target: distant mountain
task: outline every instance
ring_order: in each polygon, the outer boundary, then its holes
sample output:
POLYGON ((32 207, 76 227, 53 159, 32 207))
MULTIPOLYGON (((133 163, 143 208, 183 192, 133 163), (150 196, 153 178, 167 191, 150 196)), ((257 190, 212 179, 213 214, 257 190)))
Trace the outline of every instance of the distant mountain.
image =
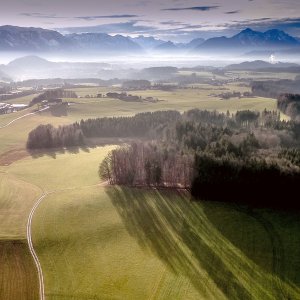
POLYGON ((173 43, 174 42, 169 41, 167 42, 166 42, 154 48, 154 50, 158 52, 163 51, 176 51, 180 49, 173 43))
POLYGON ((269 30, 265 32, 259 32, 248 28, 231 37, 218 37, 205 40, 201 38, 195 39, 188 43, 175 43, 171 41, 166 42, 152 37, 141 36, 134 38, 127 37, 120 35, 113 36, 103 33, 87 33, 63 35, 56 31, 30 27, 0 26, 0 51, 16 51, 28 54, 58 53, 75 57, 79 54, 108 55, 139 54, 143 54, 148 50, 165 53, 182 53, 192 51, 196 53, 223 54, 229 54, 262 53, 262 51, 272 52, 276 51, 285 54, 297 55, 300 54, 300 43, 299 38, 295 38, 282 31, 275 29, 269 30))
POLYGON ((96 51, 104 53, 112 53, 121 52, 125 53, 132 52, 136 53, 137 52, 142 52, 142 48, 136 43, 129 38, 121 35, 110 36, 110 35, 103 33, 83 33, 81 34, 75 34, 67 35, 66 37, 74 42, 80 50, 91 51, 89 52, 96 51))
POLYGON ((225 67, 224 69, 229 71, 242 70, 258 70, 273 69, 277 69, 282 68, 280 69, 293 68, 299 68, 300 66, 300 65, 293 63, 285 63, 281 62, 275 63, 271 63, 264 61, 260 60, 257 60, 253 61, 248 61, 237 64, 232 64, 225 67))
POLYGON ((136 43, 129 38, 121 35, 111 36, 107 34, 99 33, 87 33, 79 34, 63 35, 56 31, 30 27, 0 26, 0 51, 18 51, 28 53, 51 52, 55 52, 80 53, 80 51, 91 52, 117 54, 132 52, 136 53, 139 52, 143 52, 142 48, 136 43))
POLYGON ((48 60, 41 58, 37 56, 28 56, 24 57, 18 58, 10 62, 7 66, 9 68, 27 69, 38 68, 49 68, 53 67, 57 65, 57 63, 48 61, 48 60))
POLYGON ((74 44, 72 41, 56 31, 39 28, 26 27, 6 26, 0 26, 0 51, 40 51, 67 50, 74 46, 74 44))
POLYGON ((201 45, 205 42, 205 39, 201 38, 197 38, 195 39, 194 39, 185 45, 185 48, 189 49, 193 49, 200 46, 201 45))
POLYGON ((105 63, 98 63, 56 62, 52 62, 37 56, 26 56, 14 60, 8 64, 0 66, 0 70, 15 80, 24 80, 38 78, 42 79, 49 78, 88 78, 92 77, 95 78, 99 77, 100 72, 102 72, 102 77, 110 79, 116 76, 115 72, 112 76, 108 70, 112 69, 110 65, 105 63))
POLYGON ((142 48, 147 49, 152 49, 164 43, 165 43, 165 41, 158 39, 157 39, 153 37, 146 37, 142 35, 139 36, 134 38, 131 38, 131 40, 141 46, 142 48))
POLYGON ((228 50, 234 52, 249 51, 257 49, 264 49, 268 50, 273 49, 282 49, 296 47, 300 45, 298 40, 282 31, 275 29, 269 30, 265 32, 259 32, 248 28, 235 35, 229 38, 225 37, 220 37, 212 38, 207 40, 201 45, 195 48, 195 50, 200 52, 205 51, 222 52, 228 50))

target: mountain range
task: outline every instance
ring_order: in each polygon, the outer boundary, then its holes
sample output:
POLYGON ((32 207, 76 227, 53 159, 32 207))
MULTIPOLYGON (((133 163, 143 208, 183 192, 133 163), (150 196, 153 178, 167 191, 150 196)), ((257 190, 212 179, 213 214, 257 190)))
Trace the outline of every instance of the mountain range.
POLYGON ((267 50, 270 51, 286 51, 292 53, 300 53, 300 42, 299 38, 295 38, 280 30, 274 29, 263 32, 254 31, 248 28, 231 37, 217 37, 206 40, 199 38, 195 39, 188 43, 175 43, 171 41, 165 41, 151 37, 140 36, 133 38, 120 35, 110 35, 103 33, 92 33, 70 34, 64 35, 56 31, 47 29, 28 27, 8 26, 0 26, 0 51, 16 51, 33 54, 42 52, 59 53, 91 53, 115 55, 116 54, 139 54, 143 55, 148 52, 158 52, 167 53, 172 52, 199 53, 233 53, 237 52, 242 53, 267 50))
POLYGON ((230 51, 230 53, 250 51, 257 50, 266 50, 273 51, 286 50, 294 48, 300 49, 300 43, 298 39, 291 36, 284 32, 280 30, 274 29, 263 32, 254 31, 248 28, 229 38, 224 36, 209 39, 194 49, 195 52, 223 52, 230 51))

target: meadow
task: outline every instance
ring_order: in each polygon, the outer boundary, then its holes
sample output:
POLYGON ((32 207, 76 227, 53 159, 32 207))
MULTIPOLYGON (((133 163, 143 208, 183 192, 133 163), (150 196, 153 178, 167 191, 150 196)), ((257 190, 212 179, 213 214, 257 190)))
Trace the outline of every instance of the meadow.
POLYGON ((279 214, 272 212, 247 211, 239 207, 225 206, 218 203, 192 203, 186 194, 174 192, 107 187, 102 186, 66 191, 51 195, 39 206, 34 222, 34 242, 45 273, 46 299, 70 299, 300 299, 299 276, 296 271, 299 264, 299 231, 300 223, 296 216, 283 217, 279 214), (287 220, 293 224, 282 229, 280 225, 287 220))
MULTIPOLYGON (((66 116, 56 117, 49 112, 45 112, 23 118, 0 130, 0 299, 38 299, 38 280, 35 266, 29 252, 26 240, 26 224, 29 213, 35 202, 43 192, 50 192, 38 208, 33 219, 33 241, 44 272, 46 299, 265 299, 300 299, 300 267, 299 236, 300 222, 296 215, 263 210, 248 211, 244 208, 217 203, 192 201, 187 194, 173 191, 144 190, 105 186, 98 178, 98 165, 108 152, 114 148, 119 141, 103 141, 103 146, 91 148, 73 148, 65 150, 29 153, 25 148, 28 132, 39 125, 50 123, 56 126, 94 117, 132 115, 138 112, 171 109, 183 111, 195 107, 212 110, 233 111, 244 109, 276 109, 276 100, 266 98, 250 98, 223 100, 211 95, 221 93, 218 87, 202 86, 202 89, 185 89, 168 92, 158 91, 130 91, 135 95, 158 97, 162 101, 155 103, 132 103, 106 98, 88 98, 68 99, 74 102, 66 116)), ((98 92, 104 93, 113 89, 89 87, 74 90, 79 96, 94 95, 98 92)), ((0 115, 0 125, 4 124, 25 113, 24 111, 8 115, 0 115)), ((229 90, 248 89, 239 85, 227 85, 229 90)))

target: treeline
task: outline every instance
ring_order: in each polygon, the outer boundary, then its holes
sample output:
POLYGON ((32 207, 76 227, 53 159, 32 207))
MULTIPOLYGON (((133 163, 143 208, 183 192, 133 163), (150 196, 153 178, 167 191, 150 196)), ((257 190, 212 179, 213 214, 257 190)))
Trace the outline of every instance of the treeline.
MULTIPOLYGON (((283 131, 287 130, 291 133, 294 129, 300 137, 300 128, 290 122, 280 121, 280 114, 274 111, 265 111, 261 113, 248 111, 250 110, 239 111, 235 114, 204 111, 194 109, 181 114, 177 111, 162 111, 142 113, 136 115, 132 117, 117 117, 82 120, 78 123, 62 126, 57 129, 53 127, 51 129, 52 134, 56 140, 54 144, 51 139, 46 145, 54 145, 49 147, 56 147, 59 145, 65 145, 65 134, 68 133, 68 146, 77 146, 79 142, 78 135, 85 137, 79 140, 84 144, 85 138, 101 137, 115 137, 155 139, 168 139, 177 138, 180 142, 184 140, 184 143, 194 149, 198 147, 205 147, 211 135, 218 138, 223 131, 227 134, 242 130, 247 131, 262 127, 272 129, 281 130, 283 134, 278 138, 283 139, 285 135, 283 131), (76 131, 72 130, 76 127, 76 131)), ((28 148, 39 148, 40 143, 39 138, 40 134, 38 133, 41 129, 38 127, 31 132, 28 138, 28 148)), ((51 138, 49 134, 43 139, 51 138)), ((285 140, 291 140, 288 136, 285 140)))
POLYGON ((300 121, 300 94, 283 94, 278 97, 277 105, 278 109, 289 116, 293 119, 297 121, 300 121))
POLYGON ((190 187, 193 174, 193 155, 183 153, 176 151, 176 148, 171 148, 173 146, 165 147, 154 142, 149 142, 145 143, 133 143, 129 146, 125 146, 114 150, 104 159, 99 168, 99 176, 103 179, 110 182, 110 184, 117 184, 135 186, 157 186, 180 187, 186 188, 190 187))
POLYGON ((67 126, 59 126, 57 129, 50 124, 46 125, 40 125, 35 129, 29 133, 27 141, 27 149, 43 149, 64 147, 79 146, 84 145, 84 137, 80 128, 78 124, 77 123, 67 126))
POLYGON ((83 120, 80 121, 80 127, 86 137, 150 137, 156 134, 160 130, 171 123, 174 123, 181 118, 180 112, 175 111, 159 111, 153 112, 139 113, 132 117, 120 117, 102 118, 83 120))
POLYGON ((150 138, 155 136, 163 131, 165 127, 179 120, 181 116, 179 112, 175 111, 159 111, 157 112, 141 113, 131 117, 120 117, 102 118, 83 120, 70 125, 66 125, 56 128, 51 125, 41 125, 31 131, 29 134, 27 142, 27 148, 32 149, 57 147, 85 145, 85 137, 89 138, 94 137, 141 137, 150 138), (44 135, 42 140, 40 135, 44 135))
POLYGON ((280 80, 258 81, 254 81, 251 83, 251 87, 253 95, 258 96, 272 98, 276 98, 282 94, 287 93, 289 93, 300 94, 300 79, 296 77, 296 80, 292 80, 284 79, 280 80))
POLYGON ((34 98, 30 101, 29 106, 32 106, 36 104, 40 103, 45 100, 48 100, 60 98, 77 98, 77 94, 73 91, 69 91, 62 89, 51 89, 53 90, 48 90, 34 98))
POLYGON ((299 170, 284 170, 275 163, 268 163, 263 159, 253 159, 238 160, 226 157, 219 158, 215 156, 201 154, 197 154, 195 157, 194 169, 195 171, 190 193, 195 197, 201 199, 231 202, 245 203, 256 206, 283 208, 300 208, 300 202, 297 196, 300 182, 300 174, 299 170))

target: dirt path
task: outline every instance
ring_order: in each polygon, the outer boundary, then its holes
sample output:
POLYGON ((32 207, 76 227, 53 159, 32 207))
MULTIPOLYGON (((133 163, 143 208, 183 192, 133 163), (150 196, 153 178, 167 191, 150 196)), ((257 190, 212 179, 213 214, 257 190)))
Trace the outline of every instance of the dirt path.
POLYGON ((31 210, 27 221, 27 226, 26 230, 27 236, 27 241, 29 249, 30 252, 33 258, 38 272, 39 282, 39 288, 40 300, 45 300, 45 294, 44 279, 42 270, 40 262, 34 248, 32 241, 32 221, 34 214, 36 210, 42 202, 48 195, 64 191, 80 189, 84 188, 99 187, 104 187, 108 185, 108 181, 104 181, 94 185, 91 185, 79 187, 74 187, 55 190, 47 192, 44 192, 37 200, 35 204, 31 210))
POLYGON ((46 110, 50 107, 46 107, 42 109, 35 112, 29 113, 19 117, 15 119, 14 119, 8 123, 4 125, 0 125, 0 129, 1 129, 5 128, 9 126, 13 123, 28 116, 36 114, 39 112, 41 112, 46 110))
POLYGON ((30 252, 34 260, 35 264, 37 268, 39 280, 39 288, 40 300, 45 300, 44 287, 44 279, 42 270, 41 265, 33 246, 32 239, 31 231, 32 219, 35 212, 37 208, 43 200, 48 194, 49 193, 44 193, 36 202, 31 211, 28 218, 27 223, 27 228, 26 233, 28 245, 30 252))

